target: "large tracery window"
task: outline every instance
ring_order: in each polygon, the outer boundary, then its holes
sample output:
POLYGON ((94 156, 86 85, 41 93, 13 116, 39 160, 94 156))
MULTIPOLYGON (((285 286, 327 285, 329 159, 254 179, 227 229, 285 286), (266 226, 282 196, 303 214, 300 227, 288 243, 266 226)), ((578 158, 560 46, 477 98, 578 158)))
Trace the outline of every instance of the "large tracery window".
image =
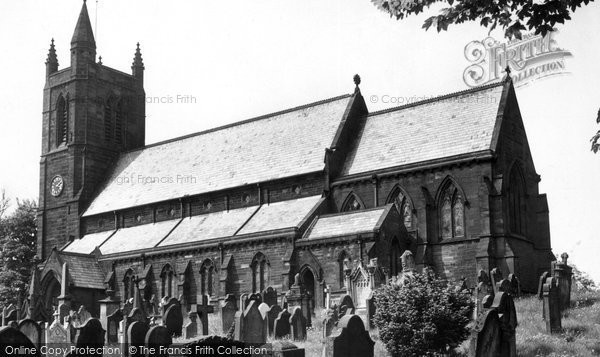
POLYGON ((69 108, 68 101, 68 96, 66 100, 61 94, 57 102, 56 109, 56 140, 57 146, 67 142, 68 134, 69 108))
POLYGON ((213 261, 207 258, 203 263, 201 267, 200 273, 201 277, 201 295, 207 295, 212 296, 214 293, 214 281, 215 269, 213 261))
POLYGON ((123 295, 124 301, 126 301, 134 297, 135 291, 135 277, 133 271, 129 268, 124 275, 123 284, 123 295))
POLYGON ((515 167, 511 170, 508 187, 507 189, 508 195, 509 217, 508 218, 510 226, 510 232, 521 235, 525 235, 525 223, 526 221, 524 216, 526 208, 525 201, 525 193, 523 181, 521 173, 519 169, 515 167))
POLYGON ((362 209, 363 207, 356 195, 352 193, 348 197, 344 203, 341 210, 343 212, 350 211, 354 211, 362 209))
POLYGON ((174 272, 170 264, 166 264, 163 268, 160 275, 161 283, 161 293, 162 297, 167 297, 165 296, 173 297, 172 293, 174 272))
POLYGON ((253 293, 257 293, 261 292, 265 290, 268 284, 269 270, 270 266, 268 261, 264 254, 259 252, 254 257, 250 266, 252 271, 252 289, 253 293))
POLYGON ((405 227, 407 230, 411 230, 416 225, 415 218, 413 213, 414 209, 411 201, 404 191, 397 187, 390 196, 388 203, 393 203, 397 206, 398 211, 402 216, 405 227))
POLYGON ((464 237, 465 233, 464 198, 459 189, 451 182, 447 184, 442 192, 439 205, 440 209, 440 219, 441 235, 442 239, 446 239, 460 237, 464 237))

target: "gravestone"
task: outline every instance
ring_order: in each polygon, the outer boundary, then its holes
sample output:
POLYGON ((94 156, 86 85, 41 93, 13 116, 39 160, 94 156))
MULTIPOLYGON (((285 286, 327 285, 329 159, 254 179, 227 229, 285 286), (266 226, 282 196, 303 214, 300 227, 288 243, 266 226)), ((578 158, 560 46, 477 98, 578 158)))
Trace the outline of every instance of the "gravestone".
POLYGON ((497 286, 496 293, 503 292, 510 293, 511 288, 511 284, 510 283, 507 279, 501 279, 497 284, 497 286))
MULTIPOLYGON (((188 348, 192 351, 202 351, 204 350, 208 352, 199 354, 201 353, 196 354, 207 357, 215 357, 230 356, 234 354, 219 353, 219 348, 228 350, 235 349, 239 349, 247 347, 247 345, 240 341, 236 341, 226 337, 210 335, 205 337, 200 338, 190 343, 183 345, 184 348, 188 348), (213 353, 209 352, 212 348, 213 353)), ((245 354, 248 356, 250 354, 245 354)))
POLYGON ((340 318, 346 314, 354 314, 355 312, 355 306, 353 301, 350 295, 345 295, 341 297, 339 304, 338 313, 338 317, 341 317, 340 318))
POLYGON ((25 356, 33 356, 40 357, 39 351, 29 338, 24 334, 18 330, 8 326, 0 327, 0 352, 5 353, 7 347, 12 347, 16 351, 24 351, 18 354, 20 357, 25 356))
POLYGON ((262 297, 263 302, 267 304, 270 307, 277 304, 277 292, 273 287, 269 287, 263 292, 262 297))
POLYGON ((106 321, 107 330, 106 335, 106 344, 114 343, 118 343, 118 332, 119 324, 123 319, 123 315, 120 309, 118 309, 111 314, 107 316, 106 321))
POLYGON ((86 356, 102 356, 102 347, 104 346, 105 336, 105 332, 99 319, 93 318, 88 318, 83 325, 76 328, 75 346, 79 349, 88 351, 97 352, 97 354, 86 354, 86 356))
MULTIPOLYGON (((182 339, 189 339, 197 336, 199 328, 198 324, 202 323, 198 321, 198 314, 196 310, 196 304, 192 304, 189 312, 187 312, 187 319, 183 326, 182 331, 182 339)), ((200 324, 200 329, 203 327, 200 324)))
POLYGON ((92 318, 92 316, 82 304, 77 312, 80 326, 81 325, 84 325, 87 321, 88 319, 92 318))
POLYGON ((274 327, 275 321, 279 315, 281 313, 282 309, 280 306, 275 304, 271 306, 269 310, 267 312, 267 321, 269 337, 274 335, 274 327))
POLYGON ((254 293, 249 295, 247 300, 246 301, 246 305, 248 305, 250 301, 255 301, 257 302, 257 306, 261 304, 262 302, 262 298, 261 294, 257 293, 254 293))
POLYGON ((323 330, 322 337, 325 338, 330 336, 337 321, 332 317, 326 317, 323 321, 322 326, 323 324, 323 330))
POLYGON ((17 313, 16 308, 12 303, 8 306, 3 308, 2 315, 2 326, 7 326, 10 321, 16 321, 17 319, 17 313))
MULTIPOLYGON (((70 348, 71 342, 70 330, 65 328, 58 320, 59 319, 55 318, 51 325, 46 329, 45 339, 45 343, 49 346, 58 349, 70 348)), ((47 354, 48 357, 62 357, 62 352, 61 354, 57 353, 58 354, 47 354)), ((58 317, 58 311, 56 311, 55 316, 58 317)))
POLYGON ((290 289, 285 295, 288 304, 288 308, 291 308, 297 306, 301 307, 303 314, 306 319, 309 326, 311 325, 311 321, 312 315, 311 307, 309 302, 311 299, 307 292, 301 279, 300 274, 296 274, 294 278, 294 284, 290 288, 290 289))
POLYGON ((476 290, 476 304, 475 319, 481 313, 483 312, 483 301, 484 297, 491 294, 493 297, 494 291, 491 285, 490 279, 488 275, 484 270, 480 270, 478 274, 478 284, 476 290))
POLYGON ((132 357, 144 356, 142 349, 140 347, 144 346, 146 341, 146 335, 149 329, 148 324, 140 321, 133 321, 129 326, 127 330, 127 334, 128 346, 134 346, 134 349, 125 348, 125 353, 134 352, 129 354, 132 357))
POLYGON ((549 333, 558 333, 562 331, 560 303, 560 293, 557 279, 553 277, 548 277, 543 285, 544 313, 546 324, 546 331, 549 333))
POLYGON ((221 308, 221 314, 223 333, 227 333, 231 327, 233 323, 236 311, 237 311, 236 304, 236 300, 234 294, 228 294, 225 299, 224 304, 221 308))
POLYGON ((200 303, 195 306, 195 310, 197 314, 198 318, 198 322, 199 326, 198 331, 202 333, 202 335, 208 335, 209 328, 208 323, 208 314, 212 313, 214 312, 214 308, 209 302, 208 296, 204 295, 202 296, 198 296, 198 300, 200 303))
POLYGON ((370 330, 374 328, 374 324, 373 320, 376 310, 375 300, 373 296, 372 292, 366 301, 367 313, 367 328, 370 330))
POLYGON ((248 304, 248 298, 249 294, 245 293, 242 293, 240 296, 239 301, 239 305, 238 303, 239 308, 241 311, 245 310, 248 304))
POLYGON ((290 334, 290 326, 289 319, 291 315, 287 309, 283 309, 275 320, 274 323, 274 338, 284 338, 290 334))
POLYGON ((176 303, 170 304, 165 313, 163 317, 163 323, 171 335, 172 336, 181 336, 182 332, 183 322, 183 318, 181 310, 181 307, 179 303, 176 299, 171 299, 176 301, 176 303))
POLYGON ((270 309, 269 305, 268 305, 264 303, 260 303, 258 307, 259 310, 265 319, 267 316, 267 314, 270 309))
POLYGON ((543 307, 542 310, 542 317, 544 321, 546 318, 545 312, 546 310, 545 306, 544 293, 544 285, 546 281, 546 279, 550 276, 549 272, 545 272, 539 277, 538 291, 537 293, 538 299, 542 300, 543 307))
POLYGON ((482 312, 478 317, 471 333, 469 349, 469 357, 501 356, 501 348, 502 332, 500 320, 497 311, 493 309, 482 312))
POLYGON ((305 351, 303 348, 299 348, 291 342, 282 340, 279 340, 272 343, 260 346, 266 348, 272 352, 271 357, 305 357, 305 351))
POLYGON ((498 268, 493 268, 490 273, 491 276, 490 277, 493 290, 494 288, 494 293, 497 293, 498 291, 498 285, 497 285, 502 279, 502 273, 500 269, 498 268))
POLYGON ((157 325, 149 329, 145 335, 144 344, 146 347, 154 349, 157 352, 152 356, 169 356, 165 349, 169 347, 172 343, 172 337, 167 328, 163 326, 157 325))
POLYGON ((340 319, 338 326, 342 329, 338 336, 327 337, 323 356, 342 357, 374 357, 374 342, 370 337, 368 332, 365 328, 362 319, 357 315, 345 315, 340 319))
POLYGON ((501 325, 502 335, 501 343, 500 347, 502 352, 502 357, 516 357, 516 338, 517 316, 513 298, 511 294, 507 292, 499 292, 495 297, 491 309, 495 310, 498 314, 499 320, 501 325))
POLYGON ((267 321, 258 308, 256 300, 251 300, 249 303, 247 308, 243 311, 236 313, 235 324, 234 339, 240 341, 253 344, 265 344, 267 337, 267 321))
POLYGON ((553 269, 552 275, 558 282, 559 291, 560 307, 561 311, 570 308, 570 299, 572 280, 572 267, 568 266, 567 261, 568 257, 569 257, 567 253, 561 253, 561 261, 553 262, 552 265, 553 269))
POLYGON ((291 331, 292 339, 295 341, 302 341, 306 340, 306 320, 303 315, 300 307, 293 307, 292 310, 291 315, 289 319, 291 331))
POLYGON ((38 323, 31 319, 23 319, 18 324, 18 328, 22 333, 28 337, 37 348, 41 348, 42 340, 42 328, 38 323))
POLYGON ((517 278, 515 274, 509 274, 508 279, 508 281, 510 285, 510 289, 509 291, 511 295, 515 298, 520 296, 521 291, 520 286, 520 282, 518 278, 517 278))

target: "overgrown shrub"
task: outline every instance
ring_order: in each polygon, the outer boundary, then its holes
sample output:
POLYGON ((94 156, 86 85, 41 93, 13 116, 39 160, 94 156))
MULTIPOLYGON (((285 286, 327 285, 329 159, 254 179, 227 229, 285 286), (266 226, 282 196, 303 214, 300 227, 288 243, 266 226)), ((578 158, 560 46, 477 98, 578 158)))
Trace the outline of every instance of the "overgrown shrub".
POLYGON ((390 353, 394 356, 431 356, 450 353, 463 341, 468 337, 469 332, 468 325, 472 316, 473 304, 470 295, 457 291, 438 278, 430 270, 422 274, 415 273, 412 277, 396 284, 385 285, 375 291, 374 296, 377 308, 374 318, 374 324, 378 327, 380 338, 390 353))

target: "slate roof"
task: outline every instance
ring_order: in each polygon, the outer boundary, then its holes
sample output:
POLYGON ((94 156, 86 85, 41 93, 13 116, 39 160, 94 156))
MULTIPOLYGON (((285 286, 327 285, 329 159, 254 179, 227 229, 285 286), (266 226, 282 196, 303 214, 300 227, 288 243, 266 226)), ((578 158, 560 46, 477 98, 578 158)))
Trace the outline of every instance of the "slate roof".
POLYGON ((353 235, 372 232, 378 229, 386 215, 389 213, 391 205, 376 207, 378 208, 339 213, 317 217, 310 227, 305 233, 301 240, 314 240, 324 238, 353 235))
POLYGON ((105 275, 95 257, 91 255, 83 255, 61 252, 59 254, 60 259, 68 264, 69 271, 69 275, 74 286, 84 288, 100 289, 105 290, 104 281, 105 275))
POLYGON ((95 249, 95 248, 100 246, 116 231, 104 231, 106 232, 101 232, 89 234, 84 236, 79 239, 76 239, 63 249, 63 252, 79 253, 84 254, 91 254, 95 249))
POLYGON ((355 144, 348 155, 342 171, 342 175, 352 175, 387 168, 417 163, 490 149, 500 105, 504 82, 499 82, 494 84, 422 102, 369 114, 363 128, 357 135, 355 144))
POLYGON ((252 218, 238 233, 238 235, 269 231, 287 228, 298 228, 304 221, 313 209, 317 207, 322 200, 321 196, 313 196, 309 197, 263 205, 260 209, 252 218))
POLYGON ((155 246, 171 232, 179 222, 179 220, 170 220, 152 224, 148 224, 132 227, 118 229, 110 239, 99 248, 103 255, 129 251, 150 248, 155 246))
POLYGON ((166 246, 184 243, 200 241, 216 238, 233 236, 236 232, 257 210, 259 206, 254 206, 226 211, 222 211, 185 218, 179 225, 159 246, 166 246))
POLYGON ((324 170, 325 149, 330 147, 350 100, 349 94, 251 120, 150 146, 122 154, 115 165, 111 175, 83 215, 85 216, 192 195, 324 170))

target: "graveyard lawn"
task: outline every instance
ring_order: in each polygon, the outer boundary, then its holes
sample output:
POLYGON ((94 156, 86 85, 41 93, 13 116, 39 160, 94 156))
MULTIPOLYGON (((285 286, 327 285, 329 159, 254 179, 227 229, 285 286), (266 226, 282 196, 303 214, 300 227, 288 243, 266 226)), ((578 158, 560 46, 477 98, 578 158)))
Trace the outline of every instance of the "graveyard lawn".
POLYGON ((592 292, 574 292, 571 297, 571 309, 565 311, 562 320, 563 331, 559 334, 550 335, 546 333, 545 323, 542 319, 542 301, 535 296, 522 298, 515 301, 517 311, 518 325, 516 335, 518 356, 528 357, 539 356, 576 356, 580 357, 593 356, 600 356, 600 291, 592 292))

